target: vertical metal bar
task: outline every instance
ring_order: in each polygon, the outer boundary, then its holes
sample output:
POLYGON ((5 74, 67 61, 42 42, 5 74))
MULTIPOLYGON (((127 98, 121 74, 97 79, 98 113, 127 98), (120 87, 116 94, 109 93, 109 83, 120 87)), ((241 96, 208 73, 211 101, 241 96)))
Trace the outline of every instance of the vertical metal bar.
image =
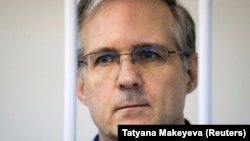
POLYGON ((199 124, 211 124, 211 29, 211 8, 212 4, 211 0, 200 0, 199 7, 199 63, 199 86, 199 95, 198 102, 199 112, 198 110, 199 116, 199 124))
POLYGON ((76 75, 77 59, 76 54, 77 46, 76 48, 77 34, 76 13, 76 1, 74 0, 65 0, 64 6, 65 10, 65 30, 64 34, 65 34, 65 51, 64 55, 65 59, 64 70, 64 141, 75 141, 76 139, 76 75))

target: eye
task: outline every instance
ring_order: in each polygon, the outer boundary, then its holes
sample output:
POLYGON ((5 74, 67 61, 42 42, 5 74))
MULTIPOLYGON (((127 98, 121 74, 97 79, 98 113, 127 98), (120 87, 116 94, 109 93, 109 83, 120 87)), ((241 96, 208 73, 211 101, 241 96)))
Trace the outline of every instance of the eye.
POLYGON ((116 60, 115 58, 117 58, 114 56, 117 56, 112 53, 103 53, 98 57, 96 59, 95 64, 98 65, 102 65, 103 66, 108 65, 116 60))
POLYGON ((155 63, 153 64, 157 63, 160 63, 165 61, 167 56, 166 50, 163 49, 159 47, 153 46, 147 46, 149 47, 144 47, 135 49, 133 55, 134 59, 139 63, 151 63, 149 64, 155 63))
POLYGON ((140 48, 142 49, 138 49, 135 54, 136 55, 135 57, 137 61, 142 62, 149 62, 159 60, 161 58, 159 53, 158 53, 157 49, 153 48, 140 48))
POLYGON ((100 64, 106 65, 107 64, 111 62, 111 56, 107 55, 103 56, 102 56, 98 58, 97 59, 97 63, 100 64))
POLYGON ((157 56, 158 55, 154 52, 150 51, 142 51, 142 55, 141 53, 143 59, 147 61, 149 61, 154 60, 157 56))

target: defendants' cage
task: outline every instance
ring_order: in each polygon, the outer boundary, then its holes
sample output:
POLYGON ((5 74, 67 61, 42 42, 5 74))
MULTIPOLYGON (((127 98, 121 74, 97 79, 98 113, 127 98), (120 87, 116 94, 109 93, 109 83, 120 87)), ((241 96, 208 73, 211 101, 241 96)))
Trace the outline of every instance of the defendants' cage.
MULTIPOLYGON (((65 51, 64 80, 64 141, 76 141, 76 83, 77 61, 77 22, 76 7, 77 3, 76 0, 65 0, 65 48, 64 53, 65 51)), ((211 0, 200 0, 199 3, 199 35, 198 33, 199 39, 199 70, 198 68, 199 79, 198 83, 199 91, 198 105, 199 109, 198 114, 199 112, 199 124, 211 124, 211 4, 211 0)))

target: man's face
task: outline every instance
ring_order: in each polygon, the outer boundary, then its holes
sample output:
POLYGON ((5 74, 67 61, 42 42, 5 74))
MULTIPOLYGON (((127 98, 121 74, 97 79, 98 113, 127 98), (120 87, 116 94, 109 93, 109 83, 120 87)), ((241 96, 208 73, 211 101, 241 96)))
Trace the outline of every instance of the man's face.
MULTIPOLYGON (((181 58, 179 54, 171 54, 168 63, 161 66, 157 66, 150 68, 141 68, 136 62, 131 64, 131 55, 124 55, 120 56, 120 64, 115 67, 111 71, 103 73, 96 73, 92 71, 87 67, 83 69, 83 80, 78 82, 78 96, 82 102, 88 106, 92 117, 95 123, 99 127, 100 134, 113 135, 117 135, 117 124, 183 124, 183 111, 186 94, 192 91, 196 85, 190 86, 190 82, 194 80, 193 76, 196 72, 189 72, 193 70, 184 69, 181 58)), ((128 0, 126 1, 111 1, 100 7, 85 23, 81 34, 81 38, 84 42, 85 46, 85 55, 106 48, 114 50, 119 54, 130 53, 134 50, 134 46, 142 44, 158 44, 168 48, 168 49, 178 51, 171 36, 171 28, 175 22, 168 6, 159 1, 128 0)))

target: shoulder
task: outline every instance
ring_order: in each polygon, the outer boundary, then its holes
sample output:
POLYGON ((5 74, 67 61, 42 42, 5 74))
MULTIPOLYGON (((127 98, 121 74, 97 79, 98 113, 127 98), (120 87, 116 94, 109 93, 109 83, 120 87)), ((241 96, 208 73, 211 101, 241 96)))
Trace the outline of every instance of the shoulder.
POLYGON ((93 141, 100 141, 99 138, 98 134, 97 134, 94 139, 93 141))
POLYGON ((186 118, 185 121, 185 125, 191 125, 191 124, 186 118))

